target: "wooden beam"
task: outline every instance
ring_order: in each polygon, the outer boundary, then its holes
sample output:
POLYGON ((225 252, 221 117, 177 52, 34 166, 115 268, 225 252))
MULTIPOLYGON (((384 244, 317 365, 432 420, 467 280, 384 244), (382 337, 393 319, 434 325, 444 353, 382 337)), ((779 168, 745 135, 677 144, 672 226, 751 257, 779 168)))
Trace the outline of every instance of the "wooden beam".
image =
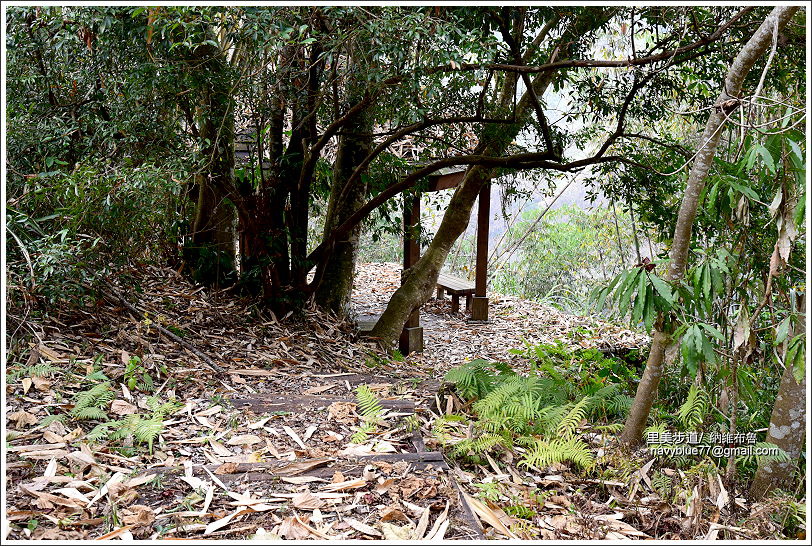
MULTIPOLYGON (((404 197, 404 204, 403 273, 420 259, 420 251, 418 239, 420 232, 420 193, 404 197)), ((405 324, 399 340, 399 348, 401 353, 405 355, 414 352, 423 352, 423 332, 420 326, 419 307, 411 313, 405 324)))
POLYGON ((448 174, 428 176, 429 184, 427 191, 438 191, 457 187, 464 179, 466 171, 465 170, 448 174))
POLYGON ((490 185, 488 184, 481 189, 478 201, 476 263, 475 296, 480 297, 486 297, 487 276, 489 235, 490 211, 490 185))

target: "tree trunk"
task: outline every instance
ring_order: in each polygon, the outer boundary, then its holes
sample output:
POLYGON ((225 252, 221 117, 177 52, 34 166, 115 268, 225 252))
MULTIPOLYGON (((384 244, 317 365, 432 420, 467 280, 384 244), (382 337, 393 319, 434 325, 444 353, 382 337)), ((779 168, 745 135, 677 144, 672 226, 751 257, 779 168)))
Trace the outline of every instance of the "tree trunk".
POLYGON ((223 74, 226 68, 224 61, 218 57, 219 50, 213 46, 206 46, 198 56, 209 59, 204 65, 214 76, 202 93, 203 106, 199 126, 200 137, 203 144, 201 152, 205 163, 201 173, 197 177, 197 197, 196 212, 192 228, 191 243, 184 248, 184 255, 197 281, 218 286, 230 284, 236 279, 235 230, 236 212, 232 202, 227 197, 227 191, 233 187, 234 165, 234 109, 228 79, 223 74))
MULTIPOLYGON (((423 305, 432 295, 441 269, 453 245, 466 228, 469 222, 472 208, 483 186, 490 183, 494 173, 493 169, 474 166, 469 168, 462 183, 457 189, 450 202, 439 227, 426 252, 405 274, 401 285, 390 300, 386 309, 370 333, 370 337, 376 337, 384 349, 389 349, 398 338, 407 320, 415 309, 423 305)), ((518 134, 533 108, 533 101, 542 96, 557 74, 553 71, 540 74, 530 82, 529 89, 525 91, 515 107, 515 118, 517 122, 496 130, 486 127, 483 131, 476 153, 495 156, 501 155, 518 134)), ((515 97, 517 74, 508 74, 502 81, 499 103, 506 112, 515 97)))
MULTIPOLYGON (((791 365, 787 365, 784 371, 771 417, 769 430, 765 441, 777 445, 789 455, 789 461, 782 462, 774 461, 761 461, 750 489, 750 498, 757 501, 774 489, 792 487, 793 472, 805 447, 806 405, 806 377, 799 384, 795 379, 791 365)), ((799 315, 795 330, 795 335, 805 335, 805 295, 799 301, 799 315)))
POLYGON ((481 188, 490 181, 492 174, 491 170, 480 167, 472 167, 467 172, 464 180, 451 199, 440 226, 425 254, 406 272, 402 284, 391 298, 386 309, 369 335, 378 338, 384 348, 389 349, 398 338, 403 327, 412 312, 428 300, 433 293, 441 268, 458 237, 465 231, 469 221, 472 207, 478 196, 481 188))
MULTIPOLYGON (((370 152, 372 141, 371 135, 372 127, 370 116, 365 111, 350 123, 340 137, 327 213, 324 228, 324 240, 328 237, 331 231, 344 222, 364 203, 367 191, 366 177, 362 176, 353 186, 342 201, 337 202, 345 184, 356 168, 370 152)), ((344 240, 337 241, 328 262, 315 295, 316 303, 340 316, 347 316, 351 295, 362 227, 359 222, 351 231, 344 240)))
MULTIPOLYGON (((722 92, 715 103, 717 107, 712 111, 700 141, 700 148, 695 158, 689 174, 684 195, 679 211, 671 249, 667 280, 673 282, 682 278, 685 272, 691 237, 692 226, 697 214, 698 203, 720 139, 722 126, 726 116, 720 105, 732 99, 738 100, 744 79, 755 63, 770 47, 775 26, 780 30, 798 10, 797 6, 779 6, 775 7, 734 60, 727 74, 722 92)), ((663 372, 663 359, 667 345, 671 342, 670 336, 662 330, 662 321, 658 321, 647 363, 621 437, 621 443, 630 448, 640 443, 645 425, 657 393, 657 388, 663 372)))

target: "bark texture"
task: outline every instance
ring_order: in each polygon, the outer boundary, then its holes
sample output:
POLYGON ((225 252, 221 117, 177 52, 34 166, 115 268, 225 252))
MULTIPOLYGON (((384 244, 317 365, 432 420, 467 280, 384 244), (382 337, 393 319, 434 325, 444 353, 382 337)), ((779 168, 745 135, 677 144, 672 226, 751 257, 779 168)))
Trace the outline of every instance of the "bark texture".
MULTIPOLYGON (((349 190, 344 198, 340 197, 345 184, 356 168, 370 154, 372 143, 372 125, 369 113, 365 111, 351 121, 340 137, 324 231, 324 240, 328 237, 331 231, 343 223, 364 204, 367 192, 366 176, 362 176, 349 190)), ((317 304, 341 317, 348 313, 362 224, 358 223, 343 240, 337 242, 323 273, 322 280, 315 294, 317 304)))
MULTIPOLYGON (((723 108, 717 107, 712 112, 700 140, 700 148, 692 165, 679 211, 670 253, 670 262, 666 278, 670 281, 676 281, 684 276, 690 246, 692 227, 697 214, 698 201, 713 161, 726 117, 723 108)), ((663 373, 665 348, 671 343, 671 337, 658 326, 653 336, 652 346, 643 375, 621 437, 621 442, 630 448, 640 443, 645 425, 657 393, 657 388, 663 373)), ((795 6, 779 6, 774 8, 734 60, 726 76, 724 87, 715 104, 720 105, 726 101, 739 99, 743 81, 757 60, 769 49, 776 26, 780 29, 784 27, 799 8, 795 6)))
MULTIPOLYGON (((765 440, 778 446, 789 455, 790 460, 785 462, 773 461, 764 461, 760 464, 750 489, 750 497, 755 500, 760 499, 775 488, 790 488, 793 484, 793 474, 801 454, 805 448, 806 416, 806 377, 799 384, 795 379, 791 366, 787 366, 784 371, 771 417, 769 430, 765 440)), ((805 297, 799 301, 799 316, 794 335, 805 335, 805 297)))
MULTIPOLYGON (((197 195, 196 212, 192 228, 191 244, 184 249, 186 260, 190 263, 195 280, 220 286, 233 282, 236 276, 235 263, 235 231, 236 211, 225 190, 233 185, 234 157, 234 116, 233 103, 227 83, 223 78, 215 79, 215 83, 203 93, 203 106, 199 125, 201 139, 206 144, 201 151, 206 163, 202 173, 197 178, 197 195)), ((224 70, 223 62, 215 57, 211 62, 215 65, 211 70, 224 70)))

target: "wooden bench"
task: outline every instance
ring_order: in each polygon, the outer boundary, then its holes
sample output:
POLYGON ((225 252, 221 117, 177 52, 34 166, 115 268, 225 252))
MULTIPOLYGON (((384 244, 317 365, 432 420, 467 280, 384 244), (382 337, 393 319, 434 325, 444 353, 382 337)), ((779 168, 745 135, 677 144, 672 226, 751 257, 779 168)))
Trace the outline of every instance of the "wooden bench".
POLYGON ((459 296, 465 296, 466 300, 466 309, 470 309, 471 301, 475 291, 475 286, 472 282, 450 275, 441 273, 438 278, 437 283, 437 298, 443 300, 446 292, 452 296, 452 312, 455 313, 459 311, 459 296))

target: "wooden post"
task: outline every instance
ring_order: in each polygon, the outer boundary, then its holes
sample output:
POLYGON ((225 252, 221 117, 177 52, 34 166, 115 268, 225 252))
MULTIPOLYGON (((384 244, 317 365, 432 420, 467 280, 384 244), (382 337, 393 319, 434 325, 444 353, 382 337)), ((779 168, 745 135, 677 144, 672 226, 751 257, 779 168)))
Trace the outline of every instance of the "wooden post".
MULTIPOLYGON (((409 195, 404 198, 404 225, 403 248, 403 268, 404 272, 419 260, 420 254, 418 239, 420 224, 420 194, 416 194, 410 199, 409 195)), ((411 315, 405 324, 399 340, 399 350, 404 355, 414 352, 423 352, 423 331, 420 325, 419 312, 419 307, 411 315)))
POLYGON ((471 308, 471 320, 479 320, 484 321, 488 320, 488 298, 486 297, 489 235, 490 211, 490 184, 486 184, 481 190, 478 200, 477 233, 475 291, 471 308))

